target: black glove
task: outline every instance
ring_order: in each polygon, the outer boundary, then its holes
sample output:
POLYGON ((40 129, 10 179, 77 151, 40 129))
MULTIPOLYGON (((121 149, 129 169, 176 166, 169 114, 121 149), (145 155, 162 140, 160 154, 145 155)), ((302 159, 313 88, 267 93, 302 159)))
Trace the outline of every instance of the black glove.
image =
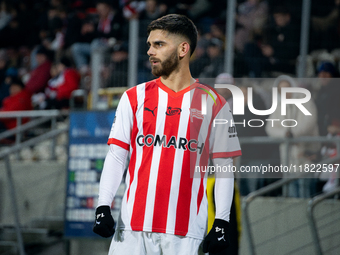
POLYGON ((205 238, 203 242, 203 252, 206 253, 208 252, 213 253, 217 253, 222 251, 228 248, 230 242, 229 241, 228 231, 229 227, 229 222, 226 221, 221 219, 215 219, 213 226, 209 233, 205 238))
POLYGON ((108 206, 99 206, 96 210, 96 217, 95 222, 93 228, 93 232, 103 237, 109 237, 113 235, 115 231, 114 226, 114 221, 112 217, 110 207, 108 206))

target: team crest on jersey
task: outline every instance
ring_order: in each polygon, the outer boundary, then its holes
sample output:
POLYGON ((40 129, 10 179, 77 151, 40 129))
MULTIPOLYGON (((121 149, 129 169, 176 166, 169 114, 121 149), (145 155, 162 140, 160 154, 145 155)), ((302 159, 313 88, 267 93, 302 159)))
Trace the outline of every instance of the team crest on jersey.
POLYGON ((169 106, 166 112, 166 115, 171 116, 175 115, 179 115, 181 113, 182 109, 180 108, 173 108, 169 106))
POLYGON ((197 109, 191 108, 190 109, 190 119, 192 123, 193 121, 194 116, 195 118, 203 120, 204 118, 204 117, 201 111, 197 109))

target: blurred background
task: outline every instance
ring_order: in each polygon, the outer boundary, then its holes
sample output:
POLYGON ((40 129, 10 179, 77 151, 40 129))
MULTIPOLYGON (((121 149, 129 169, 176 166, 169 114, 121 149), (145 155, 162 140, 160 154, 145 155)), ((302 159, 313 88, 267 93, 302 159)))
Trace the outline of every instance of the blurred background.
MULTIPOLYGON (((120 97, 128 88, 155 78, 152 74, 147 54, 147 25, 153 20, 170 13, 184 14, 193 20, 199 31, 197 47, 190 64, 192 76, 216 84, 234 84, 243 91, 246 100, 251 86, 254 108, 261 110, 270 109, 272 101, 272 88, 301 87, 309 90, 313 96, 306 107, 313 116, 304 116, 296 108, 289 109, 285 119, 297 119, 298 128, 285 128, 280 125, 269 125, 266 119, 282 119, 279 108, 269 116, 260 116, 265 124, 258 128, 236 125, 244 155, 235 162, 236 166, 283 165, 316 165, 316 170, 293 175, 277 174, 277 176, 251 175, 236 175, 235 197, 232 212, 233 223, 232 238, 233 248, 225 254, 340 254, 339 176, 340 146, 340 0, 303 0, 299 1, 249 0, 187 0, 183 1, 155 0, 136 1, 124 0, 0 0, 0 255, 25 254, 107 254, 110 241, 98 238, 91 231, 98 190, 99 177, 107 150, 106 142, 120 97)), ((237 122, 259 119, 246 107, 244 116, 234 116, 237 122)), ((124 186, 123 184, 112 206, 112 213, 117 217, 124 186)), ((232 105, 232 94, 226 90, 219 90, 220 94, 232 105)))

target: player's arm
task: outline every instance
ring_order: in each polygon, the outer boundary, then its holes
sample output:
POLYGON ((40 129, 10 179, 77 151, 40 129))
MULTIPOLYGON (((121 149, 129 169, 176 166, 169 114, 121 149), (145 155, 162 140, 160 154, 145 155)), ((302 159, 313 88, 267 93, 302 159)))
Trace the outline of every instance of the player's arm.
MULTIPOLYGON (((215 189, 214 187, 215 211, 216 211, 214 223, 212 228, 209 233, 206 237, 203 243, 203 251, 206 252, 216 253, 225 250, 229 245, 229 239, 228 235, 230 214, 233 196, 234 186, 234 178, 232 172, 228 173, 215 173, 215 189)), ((225 166, 229 169, 232 169, 233 163, 232 158, 216 158, 212 160, 214 166, 225 166)))
POLYGON ((96 217, 93 229, 93 231, 103 237, 109 237, 113 235, 115 231, 114 228, 114 221, 111 214, 111 206, 112 202, 121 182, 123 175, 125 167, 128 151, 112 143, 105 159, 103 170, 101 176, 99 189, 99 193, 98 206, 96 209, 96 217))
MULTIPOLYGON (((214 190, 215 197, 215 207, 216 212, 215 219, 220 219, 229 222, 234 189, 234 177, 232 172, 225 172, 221 173, 215 173, 215 192, 214 190)), ((212 160, 215 167, 216 165, 228 167, 225 169, 232 169, 233 163, 232 158, 217 158, 212 160)))
MULTIPOLYGON (((225 250, 229 245, 228 235, 230 211, 233 197, 234 183, 233 171, 227 172, 215 173, 215 186, 214 195, 216 211, 215 219, 212 228, 204 240, 203 245, 203 251, 205 252, 216 253, 225 250)), ((233 158, 241 155, 241 151, 237 135, 235 124, 234 124, 229 105, 222 99, 221 106, 217 105, 212 111, 212 120, 217 119, 227 120, 227 123, 223 124, 213 125, 211 129, 210 142, 210 152, 212 161, 215 169, 219 169, 215 166, 226 167, 231 170, 233 165, 232 157, 233 158)))
POLYGON ((125 167, 128 154, 128 151, 117 145, 111 144, 108 152, 106 156, 100 180, 99 193, 98 206, 111 206, 112 202, 121 182, 125 167))
POLYGON ((133 113, 129 99, 126 93, 124 93, 117 108, 115 119, 110 134, 108 143, 110 147, 109 151, 106 156, 100 181, 99 190, 98 206, 96 210, 96 217, 93 229, 94 232, 104 237, 111 237, 114 233, 114 221, 111 215, 111 210, 110 210, 112 202, 122 180, 122 178, 125 168, 126 160, 129 152, 130 144, 130 137, 133 119, 133 113))

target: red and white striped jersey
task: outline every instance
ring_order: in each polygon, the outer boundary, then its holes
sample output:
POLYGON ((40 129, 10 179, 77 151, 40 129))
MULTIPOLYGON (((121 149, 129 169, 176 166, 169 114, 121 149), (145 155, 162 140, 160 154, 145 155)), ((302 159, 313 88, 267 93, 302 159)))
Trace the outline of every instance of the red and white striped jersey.
MULTIPOLYGON (((159 78, 149 82, 141 84, 126 91, 123 95, 118 106, 108 143, 117 145, 130 151, 130 161, 126 181, 127 188, 123 197, 121 213, 118 223, 119 228, 127 230, 155 232, 166 233, 203 239, 206 229, 207 215, 206 178, 193 178, 193 173, 195 166, 208 166, 210 158, 232 157, 241 155, 240 147, 235 128, 230 129, 228 125, 213 125, 213 119, 232 121, 232 117, 228 104, 210 88, 197 82, 189 87, 176 93, 163 84, 159 78), (201 103, 202 95, 206 95, 207 113, 202 115, 201 103)), ((199 177, 204 177, 207 173, 201 173, 199 177)))

